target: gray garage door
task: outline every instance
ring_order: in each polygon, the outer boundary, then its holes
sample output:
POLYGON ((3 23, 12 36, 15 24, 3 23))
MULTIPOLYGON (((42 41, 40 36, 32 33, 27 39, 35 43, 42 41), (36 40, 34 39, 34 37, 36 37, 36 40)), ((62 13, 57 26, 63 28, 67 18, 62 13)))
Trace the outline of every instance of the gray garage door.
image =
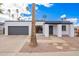
POLYGON ((8 29, 8 35, 28 35, 29 30, 28 26, 9 26, 8 29))

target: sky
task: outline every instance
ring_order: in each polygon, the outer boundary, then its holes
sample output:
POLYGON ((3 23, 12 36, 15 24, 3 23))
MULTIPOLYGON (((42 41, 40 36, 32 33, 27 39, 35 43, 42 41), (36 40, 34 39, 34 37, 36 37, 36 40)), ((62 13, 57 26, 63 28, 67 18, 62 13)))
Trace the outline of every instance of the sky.
MULTIPOLYGON (((39 4, 35 6, 37 7, 36 14, 36 18, 37 20, 41 20, 43 16, 43 15, 47 15, 46 20, 52 21, 56 21, 61 20, 61 17, 65 17, 69 20, 76 23, 77 25, 79 22, 78 18, 79 20, 79 4, 77 3, 51 3, 47 5, 43 4, 45 5, 42 4, 42 5, 39 4)), ((29 6, 28 4, 30 11, 31 13, 31 6, 32 8, 31 3, 29 6)))
MULTIPOLYGON (((43 15, 46 15, 47 16, 45 20, 54 21, 62 20, 61 19, 62 17, 66 17, 67 19, 68 20, 73 22, 77 25, 79 25, 79 3, 37 3, 35 8, 36 10, 36 20, 42 20, 43 19, 43 15)), ((18 8, 20 11, 20 16, 30 18, 31 20, 32 16, 31 18, 32 7, 32 4, 24 3, 16 3, 12 5, 11 6, 9 2, 8 4, 5 3, 3 7, 5 8, 2 9, 6 9, 5 10, 10 8, 13 10, 11 11, 16 11, 14 10, 18 8), (28 11, 24 8, 28 7, 30 9, 28 11), (5 6, 6 7, 4 7, 4 6, 5 6)), ((11 12, 14 13, 15 13, 15 12, 11 12)), ((11 2, 11 4, 12 4, 12 3, 11 2)))
MULTIPOLYGON (((46 14, 47 15, 47 19, 45 20, 60 20, 61 18, 61 16, 65 15, 66 18, 79 19, 79 4, 75 3, 56 3, 50 6, 51 7, 47 7, 40 5, 42 6, 38 6, 38 10, 37 14, 38 14, 40 15, 36 17, 41 18, 43 14, 46 14)), ((79 23, 78 19, 77 22, 78 23, 79 23)))

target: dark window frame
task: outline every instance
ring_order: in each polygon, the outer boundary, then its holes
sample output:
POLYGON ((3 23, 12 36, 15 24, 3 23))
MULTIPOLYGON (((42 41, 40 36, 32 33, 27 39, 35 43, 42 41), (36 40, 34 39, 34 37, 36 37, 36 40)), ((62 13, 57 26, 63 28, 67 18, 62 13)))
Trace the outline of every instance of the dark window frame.
POLYGON ((66 25, 62 25, 62 31, 66 31, 66 25))

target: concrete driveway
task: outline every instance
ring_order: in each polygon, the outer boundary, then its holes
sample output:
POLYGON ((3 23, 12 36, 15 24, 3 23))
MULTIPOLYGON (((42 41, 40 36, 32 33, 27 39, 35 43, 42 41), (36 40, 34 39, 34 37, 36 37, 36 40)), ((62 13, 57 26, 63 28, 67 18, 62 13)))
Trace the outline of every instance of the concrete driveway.
POLYGON ((6 52, 10 53, 14 53, 19 51, 22 47, 26 41, 27 38, 28 40, 28 37, 23 35, 24 36, 20 35, 22 36, 19 35, 15 36, 17 35, 12 36, 14 35, 7 36, 3 35, 0 35, 0 53, 5 53, 3 52, 7 53, 6 52))

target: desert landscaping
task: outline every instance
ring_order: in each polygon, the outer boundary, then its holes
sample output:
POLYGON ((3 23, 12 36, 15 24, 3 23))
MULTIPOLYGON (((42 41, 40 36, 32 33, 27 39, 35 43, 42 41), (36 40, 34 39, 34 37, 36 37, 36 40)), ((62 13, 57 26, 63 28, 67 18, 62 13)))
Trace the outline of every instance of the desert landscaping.
MULTIPOLYGON (((0 35, 0 55, 29 55, 33 54, 34 55, 33 53, 37 53, 38 56, 40 53, 48 53, 47 55, 51 55, 49 54, 51 53, 55 53, 56 51, 56 53, 60 52, 62 54, 58 54, 61 55, 64 53, 62 52, 69 53, 69 52, 73 54, 69 54, 71 55, 74 54, 71 52, 78 52, 79 50, 79 37, 70 38, 68 37, 64 37, 60 38, 53 36, 48 37, 50 38, 46 38, 42 36, 37 36, 37 38, 38 46, 36 47, 31 47, 29 46, 30 38, 29 36, 23 35, 17 35, 19 36, 14 35, 4 36, 5 35, 0 35)), ((46 54, 42 54, 44 55, 46 54)), ((79 55, 78 53, 77 55, 79 55)), ((52 55, 54 54, 51 54, 52 55)))

